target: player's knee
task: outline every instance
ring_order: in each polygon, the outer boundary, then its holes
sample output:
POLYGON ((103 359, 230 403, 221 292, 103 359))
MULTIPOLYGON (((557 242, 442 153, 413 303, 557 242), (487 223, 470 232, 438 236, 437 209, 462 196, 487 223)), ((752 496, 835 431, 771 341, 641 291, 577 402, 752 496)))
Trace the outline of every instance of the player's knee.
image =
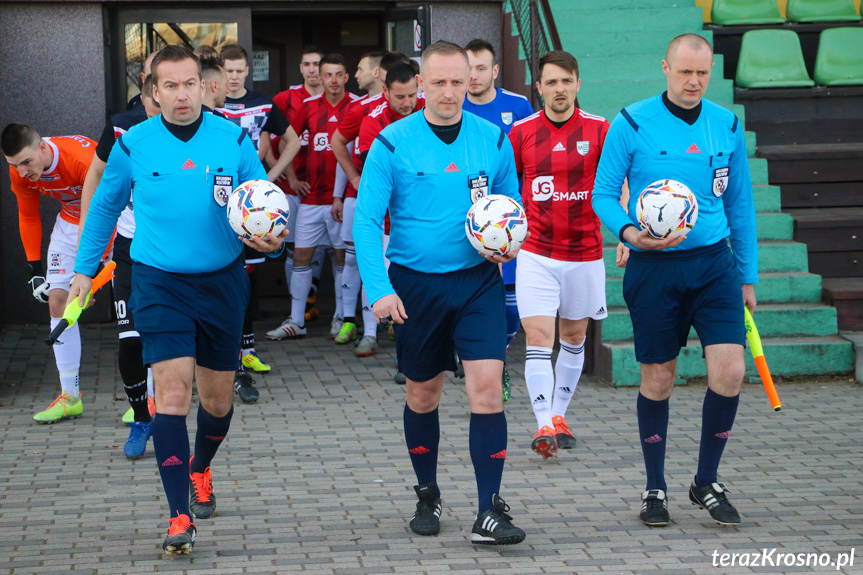
POLYGON ((642 364, 642 371, 641 393, 650 399, 659 400, 667 398, 671 395, 676 377, 676 362, 669 362, 662 364, 642 364))
POLYGON ((407 403, 411 410, 418 413, 427 413, 434 410, 438 406, 440 399, 440 393, 429 386, 414 382, 408 382, 407 389, 407 403))
POLYGON ((525 332, 526 344, 528 346, 553 347, 554 341, 554 327, 552 323, 551 330, 543 326, 529 326, 527 322, 522 321, 522 326, 525 332))
POLYGON ((708 373, 708 381, 711 388, 721 395, 729 396, 733 396, 738 393, 745 375, 745 362, 741 359, 738 361, 730 361, 721 363, 714 373, 708 373))
POLYGON ((62 318, 65 310, 68 293, 67 291, 57 289, 49 292, 49 313, 52 318, 62 318))
POLYGON ((217 418, 225 417, 230 411, 232 406, 232 395, 228 395, 225 397, 208 397, 205 403, 202 397, 201 405, 206 412, 217 418))
POLYGON ((578 331, 567 333, 561 332, 560 339, 564 342, 576 346, 580 346, 585 342, 586 338, 586 333, 583 331, 578 331))

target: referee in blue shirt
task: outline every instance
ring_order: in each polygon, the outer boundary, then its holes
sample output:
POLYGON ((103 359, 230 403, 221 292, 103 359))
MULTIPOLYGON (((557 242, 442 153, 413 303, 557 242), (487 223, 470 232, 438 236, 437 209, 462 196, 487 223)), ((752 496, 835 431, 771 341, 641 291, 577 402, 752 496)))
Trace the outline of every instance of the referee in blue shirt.
POLYGON ((713 52, 708 42, 696 34, 684 34, 671 41, 661 67, 667 77, 667 92, 627 107, 616 117, 608 133, 596 177, 592 203, 601 220, 631 248, 622 289, 632 319, 636 359, 641 365, 642 380, 637 406, 640 439, 646 467, 647 485, 642 495, 641 520, 649 526, 663 526, 669 523, 664 466, 670 399, 676 375, 676 358, 687 340, 690 327, 694 327, 704 348, 709 384, 703 404, 702 429, 697 472, 689 490, 690 502, 707 509, 714 521, 726 525, 738 525, 741 517, 725 495, 726 487, 717 480, 718 466, 735 418, 744 372, 744 305, 753 311, 756 305, 753 284, 758 282, 754 200, 742 126, 733 113, 704 98, 713 65, 713 52), (674 179, 687 185, 697 197, 699 212, 698 220, 687 236, 657 240, 636 227, 634 218, 639 191, 657 180, 674 179), (632 191, 626 213, 619 203, 624 178, 632 191))
MULTIPOLYGON (((229 192, 241 182, 267 177, 249 137, 236 125, 210 114, 202 114, 203 86, 200 61, 189 49, 179 46, 168 46, 159 51, 152 63, 155 99, 163 112, 120 137, 113 147, 89 209, 81 239, 69 299, 83 301, 121 211, 128 204, 133 183, 137 230, 130 249, 133 263, 131 306, 142 341, 144 363, 153 369, 157 410, 152 429, 156 460, 169 505, 170 521, 163 549, 170 555, 191 553, 197 530, 190 517, 209 518, 216 512, 209 465, 229 429, 232 413, 233 377, 239 360, 241 327, 249 292, 249 279, 243 268, 242 245, 228 223, 225 210, 229 192), (190 408, 193 377, 200 395, 194 457, 190 457, 186 418, 190 408)), ((243 243, 265 253, 280 253, 287 232, 243 243)))
POLYGON ((477 198, 490 193, 505 194, 518 200, 518 185, 511 145, 503 130, 462 109, 468 85, 469 67, 467 54, 459 45, 439 41, 422 52, 422 74, 416 77, 427 98, 425 109, 385 128, 373 143, 366 160, 358 198, 354 232, 360 271, 377 319, 389 317, 395 322, 398 362, 407 379, 404 424, 406 442, 418 483, 415 488, 419 501, 409 527, 419 535, 434 535, 440 531, 441 501, 436 476, 440 429, 438 411, 446 371, 454 370, 453 346, 463 361, 471 415, 468 441, 479 493, 478 512, 471 534, 472 543, 500 545, 521 543, 526 534, 512 524, 499 491, 506 453, 507 431, 501 395, 501 377, 505 346, 504 290, 497 264, 513 259, 514 252, 503 257, 481 257, 467 240, 464 230, 465 214, 477 198), (390 210, 391 230, 387 255, 391 261, 388 278, 384 265, 382 235, 386 210, 390 210))

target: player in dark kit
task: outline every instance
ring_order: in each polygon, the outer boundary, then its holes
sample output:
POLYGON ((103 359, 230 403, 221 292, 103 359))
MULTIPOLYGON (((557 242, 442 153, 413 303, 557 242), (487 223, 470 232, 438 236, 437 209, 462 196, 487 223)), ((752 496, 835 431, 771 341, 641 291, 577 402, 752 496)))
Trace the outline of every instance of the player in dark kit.
POLYGON ((538 429, 531 448, 545 459, 557 455, 557 448, 567 449, 575 447, 576 440, 565 420, 566 411, 576 389, 584 363, 584 345, 589 319, 600 320, 606 317, 605 280, 600 223, 591 206, 590 198, 596 170, 609 124, 605 119, 579 109, 577 96, 580 86, 577 61, 570 53, 554 50, 540 58, 538 88, 544 100, 544 110, 514 124, 509 136, 514 148, 517 169, 522 175, 522 194, 531 236, 520 250, 516 281, 519 311, 526 336, 525 378, 538 429), (551 360, 558 315, 560 351, 553 369, 551 360))
MULTIPOLYGON (((118 366, 130 407, 121 420, 130 426, 129 436, 124 446, 124 453, 128 459, 138 459, 145 453, 147 443, 152 431, 152 417, 155 413, 155 406, 152 374, 143 363, 140 335, 135 329, 134 316, 130 308, 132 275, 131 245, 135 230, 135 222, 132 196, 120 215, 114 245, 113 259, 117 264, 112 284, 119 339, 118 352, 118 366)), ((80 238, 92 198, 100 182, 111 151, 117 139, 137 125, 160 112, 159 104, 154 101, 152 76, 148 75, 143 82, 141 94, 141 104, 122 114, 114 115, 106 125, 86 176, 82 192, 80 238)))

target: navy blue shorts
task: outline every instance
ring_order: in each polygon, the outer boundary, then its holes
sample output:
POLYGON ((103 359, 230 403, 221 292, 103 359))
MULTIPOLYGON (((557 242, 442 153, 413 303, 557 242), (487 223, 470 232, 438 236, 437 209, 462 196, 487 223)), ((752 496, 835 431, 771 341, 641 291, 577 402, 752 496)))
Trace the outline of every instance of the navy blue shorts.
POLYGON ((461 360, 497 359, 503 361, 505 357, 506 335, 505 300, 503 283, 497 265, 486 262, 469 269, 446 273, 421 273, 391 262, 389 270, 389 278, 397 294, 403 302, 408 319, 402 324, 395 324, 398 364, 401 371, 411 380, 421 382, 431 380, 442 372, 455 370, 454 348, 461 360))
POLYGON ((690 328, 694 326, 703 346, 728 343, 744 345, 746 339, 740 274, 727 244, 725 240, 713 245, 684 251, 665 252, 659 251, 631 251, 623 282, 623 294, 630 313, 633 326, 636 358, 639 363, 664 363, 675 359, 686 344, 690 328))
POLYGON ((136 262, 133 266, 131 307, 134 313, 136 328, 142 338, 144 365, 181 357, 195 357, 198 365, 216 371, 232 371, 238 369, 243 319, 250 292, 248 275, 243 268, 243 259, 239 259, 219 271, 196 274, 183 274, 171 273, 136 262))

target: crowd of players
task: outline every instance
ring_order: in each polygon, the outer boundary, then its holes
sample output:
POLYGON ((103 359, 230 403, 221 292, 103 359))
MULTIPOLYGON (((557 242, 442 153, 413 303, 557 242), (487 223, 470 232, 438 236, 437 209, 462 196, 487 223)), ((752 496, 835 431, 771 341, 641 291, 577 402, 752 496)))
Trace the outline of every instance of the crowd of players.
MULTIPOLYGON (((285 247, 285 273, 291 300, 291 316, 266 334, 273 341, 306 337, 306 323, 318 319, 317 292, 326 257, 332 261, 336 302, 329 335, 339 344, 352 344, 357 358, 375 354, 380 318, 391 319, 388 336, 397 340, 400 365, 394 381, 408 384, 405 423, 406 442, 417 477, 418 506, 410 527, 421 535, 437 534, 442 507, 436 476, 438 435, 437 406, 444 369, 463 373, 471 406, 471 453, 480 494, 473 543, 510 544, 524 540, 498 493, 506 450, 506 425, 501 402, 509 400, 510 382, 504 358, 478 349, 505 340, 504 351, 523 324, 526 336, 525 380, 538 427, 531 448, 544 459, 577 445, 565 415, 581 375, 588 321, 607 317, 600 222, 591 202, 610 123, 578 108, 580 82, 577 58, 561 50, 540 59, 537 87, 545 103, 536 113, 526 98, 494 86, 500 69, 491 43, 477 39, 462 48, 442 42, 419 64, 398 51, 364 53, 354 76, 365 97, 346 92, 349 73, 344 57, 310 45, 303 49, 299 66, 304 82, 270 98, 246 89, 250 58, 240 45, 195 50, 202 84, 201 117, 192 118, 193 105, 173 102, 166 133, 191 146, 197 134, 181 121, 187 115, 195 130, 210 113, 241 128, 239 175, 265 177, 278 184, 290 200, 291 216, 285 247), (486 258, 495 278, 461 279, 430 292, 427 280, 455 273, 447 261, 404 266, 418 254, 404 254, 404 235, 424 226, 415 209, 439 210, 449 189, 475 200, 489 193, 505 193, 524 202, 531 232, 518 258, 486 258), (485 298, 500 286, 505 304, 498 318, 478 309, 481 299, 461 301, 453 317, 428 308, 476 281, 485 298), (429 139, 421 154, 398 155, 398 138, 429 139), (469 340, 460 319, 488 327, 490 342, 469 340), (407 297, 426 304, 407 305, 416 320, 405 324, 407 297), (551 360, 557 332, 560 350, 555 364, 551 360), (483 362, 503 360, 502 372, 483 362), (399 256, 392 268, 384 253, 399 256), (386 128, 411 116, 396 130, 386 128), (496 170, 473 169, 486 163, 496 170)), ((115 180, 101 181, 112 156, 134 158, 122 136, 161 112, 173 84, 159 84, 151 63, 179 65, 185 55, 151 53, 141 74, 142 90, 125 112, 112 117, 98 143, 82 136, 42 138, 27 124, 11 124, 3 130, 0 146, 9 164, 34 297, 49 304, 52 329, 60 322, 75 272, 91 275, 75 258, 94 194, 115 180), (51 236, 45 273, 41 261, 40 193, 60 200, 63 206, 51 236)), ((128 195, 106 254, 118 263, 113 287, 120 342, 118 363, 130 407, 124 418, 131 430, 123 451, 131 459, 142 457, 157 420, 166 430, 188 412, 188 404, 157 391, 140 336, 159 326, 137 324, 130 308, 142 309, 145 294, 133 292, 132 285, 159 281, 133 269, 136 209, 147 210, 128 195)), ((196 530, 190 516, 209 518, 216 511, 209 462, 227 432, 231 412, 230 397, 202 394, 195 457, 157 456, 169 503, 181 482, 162 468, 189 464, 189 513, 174 508, 165 548, 170 553, 191 552, 196 530)), ((725 365, 717 391, 704 400, 723 415, 711 419, 718 440, 703 440, 699 472, 691 492, 719 523, 740 522, 715 474, 736 410, 738 357, 724 349, 718 360, 708 352, 708 366, 725 365)), ((667 415, 667 368, 657 376, 648 370, 639 400, 639 421, 648 476, 641 517, 649 526, 669 523, 662 466, 667 415)), ((242 325, 241 353, 229 368, 199 348, 198 365, 214 372, 233 370, 233 390, 244 403, 259 400, 251 374, 271 371, 254 349, 255 269, 280 241, 246 241, 244 261, 251 291, 242 325)), ((684 80, 671 87, 676 70, 668 66, 669 92, 659 101, 678 119, 693 127, 700 119, 705 46, 688 36, 669 47, 668 61, 685 51, 684 80)), ((54 349, 62 393, 33 419, 46 424, 78 417, 84 412, 78 378, 82 341, 77 323, 63 333, 54 349)), ((622 164, 607 168, 601 207, 616 232, 637 250, 676 249, 682 239, 653 243, 617 213, 625 176, 635 174, 622 164)), ((655 336, 635 329, 638 360, 648 365, 672 363, 680 347, 677 336, 664 348, 642 344, 655 336)), ((219 208, 239 182, 217 159, 205 166, 204 177, 219 208)), ((190 159, 176 166, 162 162, 138 185, 155 187, 201 168, 190 159)), ((742 300, 754 307, 751 237, 734 247, 739 269, 746 270, 742 300)), ((710 156, 710 168, 723 169, 727 184, 729 160, 743 134, 733 123, 727 153, 710 156)), ((707 333, 705 350, 737 342, 737 324, 707 333)), ((169 249, 144 228, 136 241, 154 251, 169 249)), ((741 199, 728 221, 746 219, 751 205, 741 199)), ((638 303, 626 296, 634 317, 652 302, 638 303)), ((617 265, 626 266, 630 249, 620 244, 617 265)), ((632 143, 632 135, 612 133, 621 148, 632 143)), ((742 183, 734 193, 746 195, 742 166, 733 166, 742 183)), ((466 243, 462 232, 442 233, 451 242, 466 243)), ((626 112, 619 130, 640 125, 626 112)), ((725 238, 721 234, 702 243, 711 248, 725 238)), ((97 245, 90 235, 85 245, 91 255, 97 245)), ((209 272, 183 267, 183 274, 209 272)))

